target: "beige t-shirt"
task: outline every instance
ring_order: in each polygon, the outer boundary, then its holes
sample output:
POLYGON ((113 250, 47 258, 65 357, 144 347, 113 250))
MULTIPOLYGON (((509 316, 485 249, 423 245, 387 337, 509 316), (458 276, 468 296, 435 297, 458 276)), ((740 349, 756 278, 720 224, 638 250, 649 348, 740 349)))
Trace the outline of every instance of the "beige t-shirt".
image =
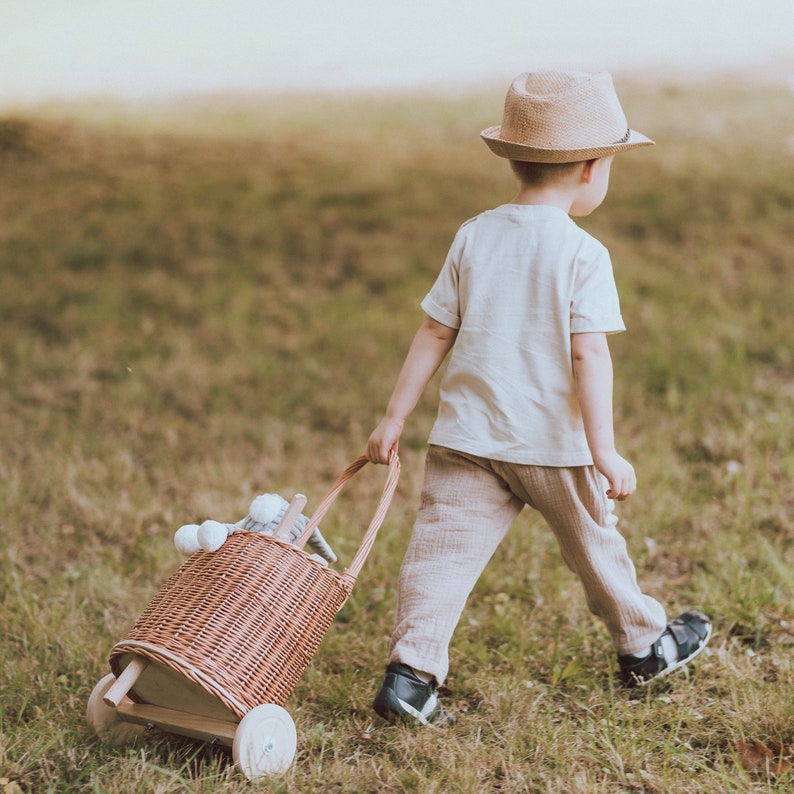
POLYGON ((570 338, 572 333, 593 332, 613 333, 625 330, 607 248, 576 225, 563 210, 548 206, 507 204, 486 212, 462 224, 436 282, 420 305, 431 318, 459 331, 442 381, 438 415, 429 442, 495 460, 550 466, 575 466, 592 464, 574 387, 570 338))

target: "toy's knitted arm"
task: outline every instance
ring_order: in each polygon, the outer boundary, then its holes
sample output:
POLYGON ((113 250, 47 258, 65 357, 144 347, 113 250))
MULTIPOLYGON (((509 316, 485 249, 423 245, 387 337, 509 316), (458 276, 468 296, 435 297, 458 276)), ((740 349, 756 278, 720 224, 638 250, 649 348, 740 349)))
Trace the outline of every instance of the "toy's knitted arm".
POLYGON ((313 532, 308 541, 308 545, 317 553, 330 562, 333 563, 337 561, 337 557, 328 543, 323 536, 317 527, 313 532))
MULTIPOLYGON (((310 536, 307 543, 313 550, 325 559, 332 563, 337 561, 336 555, 321 533, 319 527, 316 527, 310 536)), ((309 520, 306 516, 300 515, 297 520, 290 533, 290 541, 294 544, 301 536, 305 530, 309 520)))

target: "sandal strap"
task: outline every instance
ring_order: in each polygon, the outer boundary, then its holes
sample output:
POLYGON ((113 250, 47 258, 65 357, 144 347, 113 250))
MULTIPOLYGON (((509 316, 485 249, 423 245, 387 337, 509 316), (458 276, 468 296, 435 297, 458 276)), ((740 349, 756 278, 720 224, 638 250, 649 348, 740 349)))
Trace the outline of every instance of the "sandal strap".
POLYGON ((679 659, 687 657, 699 648, 707 635, 707 627, 699 614, 692 612, 687 612, 668 623, 667 629, 676 642, 679 659))

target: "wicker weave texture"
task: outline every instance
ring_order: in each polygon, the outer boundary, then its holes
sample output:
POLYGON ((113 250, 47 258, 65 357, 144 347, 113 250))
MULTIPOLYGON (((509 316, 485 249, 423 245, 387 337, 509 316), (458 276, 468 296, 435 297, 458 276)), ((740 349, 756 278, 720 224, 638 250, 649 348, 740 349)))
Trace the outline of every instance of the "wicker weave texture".
MULTIPOLYGON (((313 657, 334 618, 349 597, 390 504, 400 473, 399 457, 393 453, 383 493, 351 564, 342 574, 311 558, 302 547, 345 485, 368 463, 365 457, 359 457, 344 470, 316 510, 296 546, 262 533, 240 531, 231 535, 218 551, 194 553, 163 585, 125 638, 112 649, 109 664, 116 678, 122 673, 122 657, 133 653, 173 669, 200 685, 240 717, 256 706, 267 703, 283 705, 313 657)), ((128 697, 141 701, 132 688, 128 697)))
MULTIPOLYGON (((126 641, 146 643, 164 649, 170 656, 186 661, 184 668, 168 658, 165 662, 189 677, 188 667, 193 666, 218 685, 216 692, 206 681, 199 682, 223 700, 224 689, 246 707, 246 711, 264 702, 283 705, 306 669, 330 625, 352 591, 355 579, 323 566, 301 550, 266 535, 242 532, 233 534, 217 552, 196 552, 167 580, 125 638, 111 651, 110 666, 116 676, 120 674, 120 661, 126 641)), ((233 701, 227 703, 241 718, 244 714, 233 701)))

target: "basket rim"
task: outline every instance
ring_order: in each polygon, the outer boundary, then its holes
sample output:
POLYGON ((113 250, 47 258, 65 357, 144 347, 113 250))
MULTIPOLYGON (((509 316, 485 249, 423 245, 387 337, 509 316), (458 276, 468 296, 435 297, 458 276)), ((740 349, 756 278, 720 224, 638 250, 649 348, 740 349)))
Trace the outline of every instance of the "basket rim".
MULTIPOLYGON (((299 557, 306 563, 311 565, 319 574, 333 579, 341 586, 352 592, 356 582, 356 577, 352 576, 348 568, 341 571, 316 559, 306 549, 272 535, 239 529, 232 532, 224 545, 229 542, 242 544, 253 547, 258 544, 264 546, 276 544, 287 554, 299 557)), ((218 552, 199 550, 196 555, 213 555, 218 552)), ((184 562, 188 562, 190 558, 184 562)))

